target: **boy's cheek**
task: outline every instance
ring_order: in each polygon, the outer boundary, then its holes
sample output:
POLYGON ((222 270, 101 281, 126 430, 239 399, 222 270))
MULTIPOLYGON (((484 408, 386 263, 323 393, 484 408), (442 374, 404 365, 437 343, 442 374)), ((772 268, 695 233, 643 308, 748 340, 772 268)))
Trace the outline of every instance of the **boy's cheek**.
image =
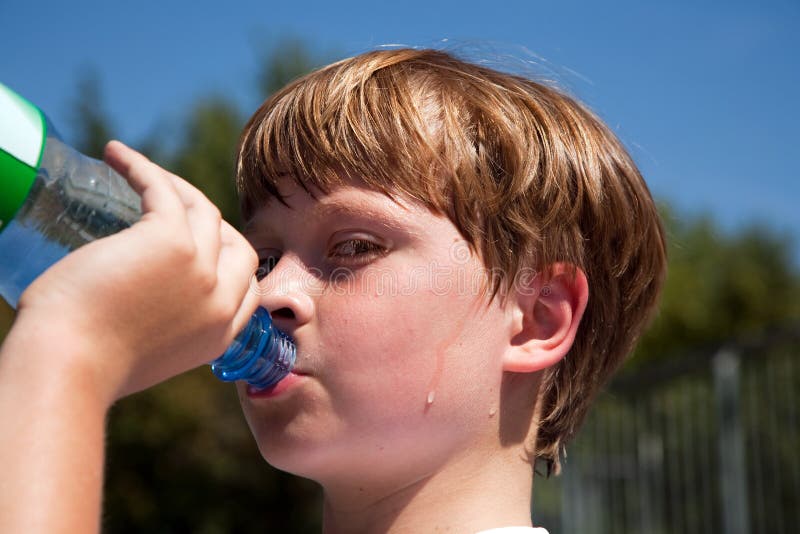
POLYGON ((336 347, 336 352, 347 355, 349 361, 357 360, 380 361, 386 358, 396 362, 392 355, 402 350, 406 353, 404 360, 411 358, 418 352, 425 352, 426 347, 437 344, 437 338, 449 322, 446 313, 451 307, 432 295, 423 292, 412 295, 355 295, 334 299, 321 299, 317 305, 320 319, 321 336, 336 347))

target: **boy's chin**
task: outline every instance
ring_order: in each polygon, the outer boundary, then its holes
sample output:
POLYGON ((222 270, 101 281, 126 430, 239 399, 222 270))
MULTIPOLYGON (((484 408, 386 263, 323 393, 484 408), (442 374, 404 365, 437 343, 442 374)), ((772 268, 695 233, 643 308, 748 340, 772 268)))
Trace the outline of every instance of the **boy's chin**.
MULTIPOLYGON (((321 483, 329 478, 342 474, 334 472, 336 461, 329 452, 313 450, 306 444, 302 446, 290 446, 282 447, 274 442, 266 443, 260 440, 258 444, 263 459, 271 466, 281 471, 321 483)), ((342 471, 341 466, 337 470, 342 471)))

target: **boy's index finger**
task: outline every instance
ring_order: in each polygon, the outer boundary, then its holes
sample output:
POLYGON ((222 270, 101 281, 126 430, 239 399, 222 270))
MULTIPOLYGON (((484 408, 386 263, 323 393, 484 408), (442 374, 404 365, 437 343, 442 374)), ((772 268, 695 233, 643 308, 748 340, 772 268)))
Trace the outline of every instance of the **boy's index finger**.
POLYGON ((184 207, 167 172, 152 162, 143 155, 118 141, 110 141, 105 148, 104 159, 111 167, 125 178, 133 189, 141 196, 143 212, 156 212, 163 216, 173 218, 182 214, 185 220, 184 207))
POLYGON ((166 176, 172 185, 181 202, 188 208, 192 208, 205 203, 212 204, 203 192, 186 180, 171 173, 167 173, 166 176))

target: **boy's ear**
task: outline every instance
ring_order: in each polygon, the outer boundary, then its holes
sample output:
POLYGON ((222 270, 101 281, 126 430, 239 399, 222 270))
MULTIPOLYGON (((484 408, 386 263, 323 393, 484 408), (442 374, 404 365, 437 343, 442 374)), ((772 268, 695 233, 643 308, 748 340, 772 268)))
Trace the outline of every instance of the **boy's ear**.
POLYGON ((548 276, 532 280, 523 287, 514 287, 514 294, 517 300, 513 304, 513 329, 509 347, 503 362, 503 371, 526 373, 538 371, 554 365, 564 357, 572 346, 578 327, 587 305, 589 293, 588 283, 583 270, 568 264, 557 263, 550 266, 548 276))

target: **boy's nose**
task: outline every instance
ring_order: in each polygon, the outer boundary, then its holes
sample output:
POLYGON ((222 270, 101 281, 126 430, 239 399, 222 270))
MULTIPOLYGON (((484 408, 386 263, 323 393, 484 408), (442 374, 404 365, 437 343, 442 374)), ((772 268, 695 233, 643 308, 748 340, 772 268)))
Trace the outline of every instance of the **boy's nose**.
POLYGON ((291 335, 296 328, 310 321, 314 313, 314 302, 312 294, 318 281, 295 259, 285 255, 278 262, 272 270, 259 284, 259 291, 261 295, 260 304, 270 312, 274 322, 278 328, 291 335))

